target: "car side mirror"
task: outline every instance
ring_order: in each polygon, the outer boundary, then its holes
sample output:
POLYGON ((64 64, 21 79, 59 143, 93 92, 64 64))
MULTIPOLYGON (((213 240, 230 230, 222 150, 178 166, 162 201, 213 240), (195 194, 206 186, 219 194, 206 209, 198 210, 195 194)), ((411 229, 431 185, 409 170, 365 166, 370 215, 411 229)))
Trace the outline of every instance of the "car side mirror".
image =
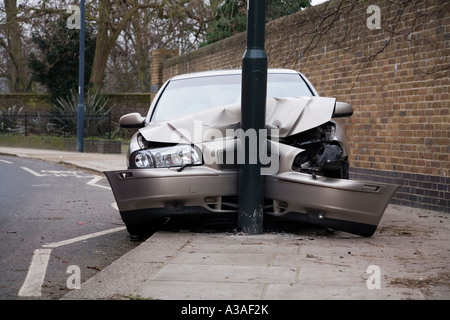
POLYGON ((351 116, 353 113, 353 108, 350 104, 342 102, 336 102, 334 112, 332 117, 334 118, 347 117, 351 116))
POLYGON ((120 118, 119 123, 122 128, 140 128, 144 127, 145 118, 143 117, 138 113, 130 113, 125 115, 120 118))

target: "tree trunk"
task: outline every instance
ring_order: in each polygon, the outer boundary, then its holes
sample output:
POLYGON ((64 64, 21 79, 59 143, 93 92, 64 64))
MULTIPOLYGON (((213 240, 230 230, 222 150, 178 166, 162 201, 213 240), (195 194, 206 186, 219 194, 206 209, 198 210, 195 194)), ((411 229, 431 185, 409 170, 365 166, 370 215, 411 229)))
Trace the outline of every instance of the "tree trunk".
POLYGON ((96 41, 96 45, 92 69, 90 79, 90 83, 94 89, 100 89, 102 86, 104 76, 104 72, 109 54, 110 50, 107 46, 109 38, 108 33, 108 26, 109 14, 111 7, 110 0, 99 0, 99 10, 98 31, 96 41))
POLYGON ((25 67, 22 52, 22 41, 21 43, 22 36, 21 29, 17 19, 17 0, 4 0, 6 15, 6 31, 8 40, 6 49, 10 58, 10 71, 11 91, 16 92, 23 92, 27 90, 28 76, 25 72, 25 67))
POLYGON ((137 72, 139 84, 139 88, 141 92, 150 92, 150 82, 149 75, 150 71, 148 53, 144 45, 144 41, 142 39, 142 35, 140 31, 139 24, 139 20, 135 19, 132 21, 133 27, 133 31, 136 43, 135 47, 137 59, 137 72))
POLYGON ((96 42, 96 46, 90 80, 90 84, 95 89, 100 89, 102 86, 107 62, 112 49, 117 39, 122 31, 140 8, 155 7, 158 5, 152 4, 135 5, 126 12, 117 25, 112 26, 112 18, 110 17, 111 9, 111 0, 99 0, 99 11, 98 32, 96 42))

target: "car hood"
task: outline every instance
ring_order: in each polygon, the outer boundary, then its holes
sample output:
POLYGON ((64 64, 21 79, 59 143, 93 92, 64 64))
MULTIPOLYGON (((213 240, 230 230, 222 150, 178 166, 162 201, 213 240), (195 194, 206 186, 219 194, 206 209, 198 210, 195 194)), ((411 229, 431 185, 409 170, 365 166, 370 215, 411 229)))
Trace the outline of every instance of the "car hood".
MULTIPOLYGON (((213 140, 219 137, 225 137, 230 135, 234 135, 234 130, 240 128, 241 114, 241 104, 237 103, 214 108, 200 112, 167 121, 154 123, 150 123, 139 131, 147 141, 162 142, 185 143, 191 143, 195 144, 213 140)), ((316 127, 331 120, 334 110, 336 102, 336 98, 316 97, 308 98, 268 98, 266 104, 266 129, 278 129, 278 137, 283 138, 316 127)))

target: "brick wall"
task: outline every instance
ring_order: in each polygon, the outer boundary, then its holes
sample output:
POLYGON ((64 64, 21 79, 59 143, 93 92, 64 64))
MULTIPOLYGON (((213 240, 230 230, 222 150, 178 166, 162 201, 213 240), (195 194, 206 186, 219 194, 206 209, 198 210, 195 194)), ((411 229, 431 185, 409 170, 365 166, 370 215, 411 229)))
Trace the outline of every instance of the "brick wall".
MULTIPOLYGON (((447 0, 404 1, 382 0, 372 1, 332 0, 323 4, 274 21, 266 25, 266 49, 269 67, 296 68, 308 77, 322 96, 330 96, 352 104, 355 111, 351 118, 341 120, 351 144, 351 178, 357 178, 402 184, 401 188, 393 199, 394 203, 450 212, 450 127, 449 123, 450 97, 450 4, 447 0), (380 10, 381 29, 370 29, 374 21, 374 11, 367 12, 369 5, 376 5, 380 10)), ((176 74, 213 69, 240 68, 245 48, 245 33, 243 33, 184 55, 165 60, 163 64, 163 81, 176 74)))
POLYGON ((164 82, 163 75, 163 68, 162 68, 164 61, 171 57, 177 56, 177 51, 173 50, 160 49, 156 49, 152 51, 151 68, 152 72, 151 73, 151 95, 155 95, 164 82))

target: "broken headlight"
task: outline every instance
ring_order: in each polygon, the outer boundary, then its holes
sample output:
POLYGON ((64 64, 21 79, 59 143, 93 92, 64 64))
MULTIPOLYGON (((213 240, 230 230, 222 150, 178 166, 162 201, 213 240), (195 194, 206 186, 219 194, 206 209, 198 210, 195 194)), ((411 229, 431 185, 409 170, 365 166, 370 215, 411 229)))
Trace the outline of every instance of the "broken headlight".
POLYGON ((136 151, 130 155, 129 163, 131 169, 142 168, 158 168, 181 167, 192 165, 198 165, 202 163, 200 153, 194 146, 186 145, 177 145, 174 146, 150 149, 136 151))

